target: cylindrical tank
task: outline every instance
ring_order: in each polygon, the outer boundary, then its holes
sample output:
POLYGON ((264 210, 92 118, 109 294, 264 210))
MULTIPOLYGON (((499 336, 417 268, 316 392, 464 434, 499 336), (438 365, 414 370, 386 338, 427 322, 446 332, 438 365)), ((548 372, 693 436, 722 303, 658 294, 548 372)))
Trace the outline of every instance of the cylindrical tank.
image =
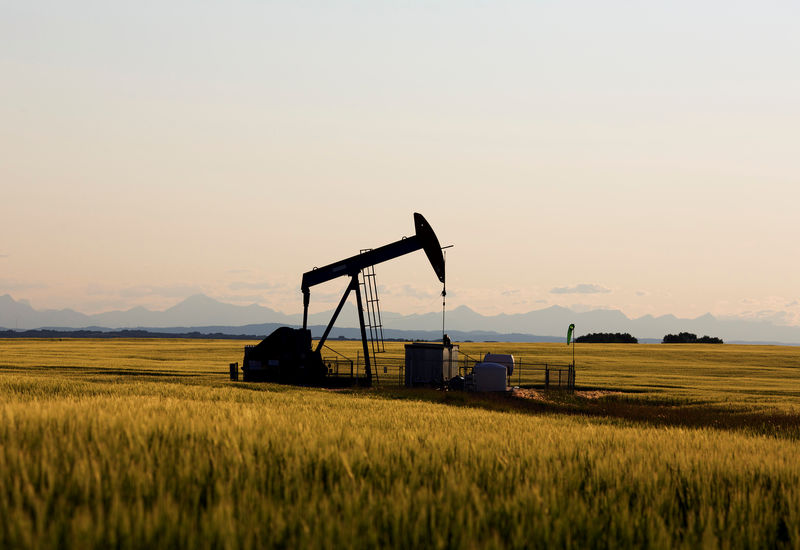
POLYGON ((501 364, 488 362, 482 362, 475 365, 473 371, 476 391, 507 391, 507 378, 508 372, 506 366, 501 364))
POLYGON ((515 363, 514 356, 510 354, 487 353, 482 361, 501 364, 506 366, 508 371, 508 375, 510 378, 513 374, 514 368, 515 363))

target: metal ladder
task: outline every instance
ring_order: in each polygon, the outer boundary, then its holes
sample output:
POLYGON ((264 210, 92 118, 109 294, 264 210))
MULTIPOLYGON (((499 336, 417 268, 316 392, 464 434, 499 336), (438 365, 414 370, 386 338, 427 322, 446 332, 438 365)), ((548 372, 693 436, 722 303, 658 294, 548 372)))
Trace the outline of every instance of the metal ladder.
MULTIPOLYGON (((386 352, 385 346, 375 272, 373 264, 361 270, 359 283, 362 288, 362 292, 364 297, 366 316, 366 327, 373 357, 377 354, 386 352)), ((363 253, 371 251, 373 249, 363 249, 359 252, 363 253)), ((377 379, 377 367, 375 373, 377 379)))

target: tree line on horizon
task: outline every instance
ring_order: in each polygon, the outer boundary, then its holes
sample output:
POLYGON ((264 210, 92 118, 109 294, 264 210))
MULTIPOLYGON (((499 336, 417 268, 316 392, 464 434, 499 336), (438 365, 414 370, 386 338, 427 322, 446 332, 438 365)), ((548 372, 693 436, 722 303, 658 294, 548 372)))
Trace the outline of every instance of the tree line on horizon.
POLYGON ((637 344, 639 340, 628 333, 616 333, 592 333, 580 336, 575 339, 575 343, 628 343, 637 344))
MULTIPOLYGON (((638 339, 628 333, 612 333, 591 333, 574 338, 576 343, 625 343, 638 344, 638 339)), ((722 339, 716 337, 704 336, 698 338, 696 334, 685 332, 681 332, 678 334, 668 334, 663 337, 662 343, 666 344, 681 343, 720 344, 724 343, 722 339)))
POLYGON ((723 340, 717 337, 712 337, 705 335, 699 338, 698 338, 696 334, 685 332, 681 332, 678 334, 666 334, 661 342, 665 344, 682 343, 690 343, 713 344, 720 344, 724 343, 723 340))

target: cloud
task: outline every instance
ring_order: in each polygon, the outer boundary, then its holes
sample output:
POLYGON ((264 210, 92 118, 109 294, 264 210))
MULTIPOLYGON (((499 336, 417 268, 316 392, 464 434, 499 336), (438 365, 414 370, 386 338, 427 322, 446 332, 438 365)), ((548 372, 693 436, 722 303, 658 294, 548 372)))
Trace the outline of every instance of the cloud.
MULTIPOLYGON (((390 286, 378 285, 378 292, 379 296, 383 295, 404 298, 410 298, 428 300, 436 297, 440 295, 440 292, 436 292, 429 290, 423 290, 412 285, 404 284, 406 285, 390 286)), ((455 296, 455 293, 448 291, 448 296, 455 296)))
POLYGON ((636 296, 641 297, 648 296, 649 294, 648 292, 644 291, 637 291, 636 294, 636 296))
POLYGON ((1 254, 0 252, 0 258, 7 258, 10 256, 7 254, 1 254))
POLYGON ((124 298, 136 298, 148 296, 156 296, 172 298, 184 298, 188 296, 203 292, 199 287, 187 285, 174 285, 160 286, 142 285, 119 290, 118 295, 124 298))
POLYGON ((47 284, 36 282, 27 282, 11 281, 5 280, 7 281, 0 281, 0 290, 7 291, 35 290, 51 288, 47 284))
POLYGON ((789 312, 772 309, 764 309, 760 310, 756 310, 742 311, 737 314, 720 317, 729 320, 743 320, 763 322, 775 325, 784 326, 793 326, 797 324, 800 319, 800 316, 789 312))
POLYGON ((606 306, 600 306, 593 304, 585 304, 577 303, 569 306, 570 310, 577 313, 584 313, 597 310, 610 311, 613 309, 606 306))
POLYGON ((257 282, 253 283, 249 282, 237 281, 229 284, 228 286, 231 290, 235 291, 244 290, 263 290, 274 289, 283 286, 277 284, 266 282, 257 282))
POLYGON ((512 290, 506 290, 502 292, 501 291, 501 295, 506 296, 519 295, 521 291, 518 289, 514 289, 512 290))
POLYGON ((111 295, 116 293, 116 291, 104 285, 96 283, 89 283, 86 287, 85 291, 87 295, 92 296, 104 295, 105 296, 111 295))
POLYGON ((795 300, 791 302, 785 305, 787 306, 784 307, 795 307, 799 305, 800 305, 800 302, 797 301, 799 300, 795 300))
POLYGON ((258 303, 264 301, 264 297, 255 293, 250 295, 223 295, 215 296, 215 299, 224 302, 246 303, 249 305, 253 303, 258 303))
MULTIPOLYGON (((311 303, 320 302, 326 302, 337 303, 341 298, 345 291, 346 290, 338 291, 315 291, 312 287, 311 292, 311 303)), ((351 293, 347 300, 354 300, 355 293, 351 293)), ((297 301, 302 304, 302 299, 298 294, 297 301)))
POLYGON ((89 283, 86 287, 85 293, 90 296, 119 297, 127 299, 154 296, 170 298, 183 298, 195 294, 204 292, 200 287, 192 285, 140 285, 123 288, 116 287, 104 284, 93 283, 89 283))
POLYGON ((754 318, 760 321, 765 321, 770 322, 774 324, 787 324, 788 313, 784 311, 768 310, 763 310, 755 313, 754 318))
POLYGON ((550 290, 550 293, 555 294, 593 294, 610 293, 611 290, 602 286, 594 284, 585 284, 580 284, 570 287, 557 287, 550 290))

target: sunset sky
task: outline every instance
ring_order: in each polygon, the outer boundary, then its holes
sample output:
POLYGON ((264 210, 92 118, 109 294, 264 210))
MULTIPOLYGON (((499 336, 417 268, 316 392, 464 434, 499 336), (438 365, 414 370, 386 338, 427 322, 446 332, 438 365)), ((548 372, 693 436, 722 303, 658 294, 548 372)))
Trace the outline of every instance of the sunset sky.
MULTIPOLYGON (((196 292, 236 304, 259 303, 291 314, 301 309, 300 281, 302 272, 413 233, 412 212, 423 213, 448 249, 448 306, 466 305, 484 314, 523 312, 558 304, 580 310, 598 307, 618 308, 630 316, 666 314, 761 318, 800 326, 800 139, 800 6, 791 2, 283 2, 234 0, 226 2, 36 2, 7 0, 0 7, 0 291, 41 309, 69 307, 88 313, 141 306, 161 310, 196 292)), ((377 267, 384 311, 417 313, 439 310, 441 286, 421 252, 377 267)), ((311 304, 316 311, 333 307, 346 283, 343 279, 315 289, 311 304)))

